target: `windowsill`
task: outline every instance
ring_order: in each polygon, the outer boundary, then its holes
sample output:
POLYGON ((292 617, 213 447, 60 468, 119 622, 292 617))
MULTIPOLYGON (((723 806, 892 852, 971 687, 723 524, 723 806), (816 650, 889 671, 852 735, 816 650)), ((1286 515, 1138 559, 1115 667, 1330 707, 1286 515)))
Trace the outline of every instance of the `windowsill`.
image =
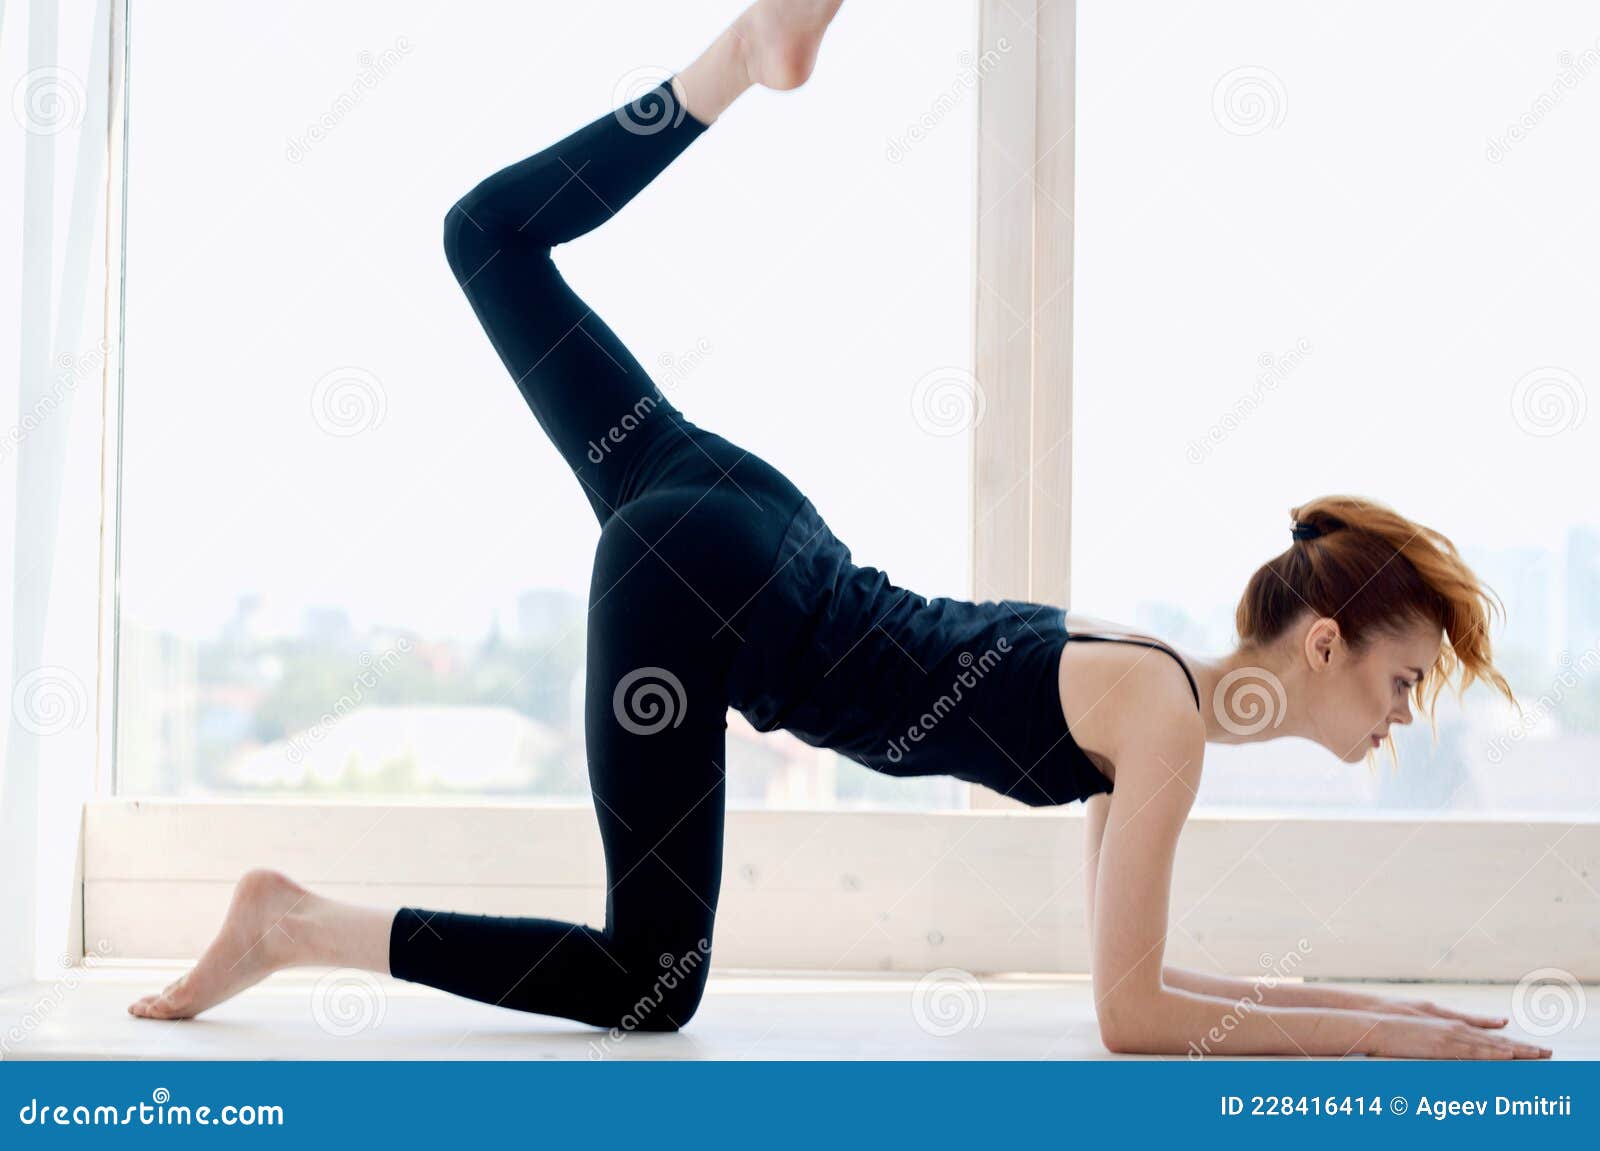
MULTIPOLYGON (((922 1026, 912 1008, 919 979, 901 974, 850 973, 833 975, 752 971, 715 972, 697 1017, 681 1033, 629 1033, 613 1039, 603 1029, 481 1004, 387 977, 373 977, 377 996, 358 983, 347 997, 325 997, 321 1023, 313 1009, 316 986, 328 969, 302 968, 281 973, 194 1021, 145 1021, 126 1014, 126 1003, 169 982, 187 964, 114 964, 67 971, 53 983, 34 983, 0 991, 0 1052, 7 1059, 312 1059, 676 1059, 887 1059, 1114 1059, 1099 1042, 1086 978, 1042 975, 991 977, 981 980, 981 997, 953 982, 926 998, 922 1026), (31 1018, 20 1041, 8 1036, 31 1018)), ((1423 995, 1461 1009, 1503 1013, 1510 1009, 1511 984, 1369 984, 1378 994, 1423 995)), ((1600 1012, 1552 1039, 1559 1059, 1600 1059, 1600 1012)))

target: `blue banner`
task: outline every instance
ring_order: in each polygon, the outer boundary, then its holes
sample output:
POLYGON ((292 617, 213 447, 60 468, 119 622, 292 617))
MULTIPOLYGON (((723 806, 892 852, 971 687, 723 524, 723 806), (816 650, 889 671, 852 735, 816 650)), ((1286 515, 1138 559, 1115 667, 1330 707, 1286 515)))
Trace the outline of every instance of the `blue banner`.
POLYGON ((1258 1140, 1292 1132, 1295 1147, 1410 1146, 1419 1138, 1448 1139, 1453 1147, 1489 1145, 1512 1139, 1595 1140, 1600 1081, 1594 1062, 1432 1062, 1365 1060, 1117 1060, 1088 1062, 102 1062, 0 1063, 0 1146, 16 1149, 83 1140, 168 1146, 195 1143, 349 1147, 352 1138, 423 1147, 469 1138, 502 1137, 537 1146, 637 1139, 654 1151, 662 1142, 746 1148, 891 1147, 987 1147, 999 1139, 1032 1138, 1063 1146, 1134 1136, 1258 1140))

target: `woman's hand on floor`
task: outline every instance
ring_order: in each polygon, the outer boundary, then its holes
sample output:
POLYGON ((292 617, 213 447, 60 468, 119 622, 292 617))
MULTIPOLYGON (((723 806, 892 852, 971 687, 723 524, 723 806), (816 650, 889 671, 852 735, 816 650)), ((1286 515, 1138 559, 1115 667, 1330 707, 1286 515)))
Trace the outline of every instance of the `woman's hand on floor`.
POLYGON ((1473 1024, 1450 1018, 1385 1015, 1373 1026, 1370 1040, 1361 1046, 1368 1056, 1435 1059, 1538 1059, 1551 1057, 1551 1049, 1506 1035, 1489 1033, 1473 1024))
POLYGON ((1414 998, 1395 998, 1373 995, 1359 997, 1353 1005, 1357 1009, 1399 1016, 1419 1016, 1459 1022, 1481 1029, 1497 1029, 1507 1025, 1508 1019, 1502 1016, 1488 1016, 1454 1010, 1426 999, 1414 998))

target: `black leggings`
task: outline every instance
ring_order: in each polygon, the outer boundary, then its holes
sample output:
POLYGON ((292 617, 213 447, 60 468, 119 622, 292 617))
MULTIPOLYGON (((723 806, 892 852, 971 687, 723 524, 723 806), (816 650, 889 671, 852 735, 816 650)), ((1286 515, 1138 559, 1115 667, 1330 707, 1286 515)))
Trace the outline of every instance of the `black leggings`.
MULTIPOLYGON (((721 877, 725 801, 724 748, 731 668, 746 635, 751 604, 769 580, 784 530, 804 498, 784 477, 758 458, 686 420, 607 325, 568 287, 552 262, 550 248, 595 228, 618 211, 707 127, 686 113, 666 83, 481 182, 451 208, 443 227, 446 258, 488 336, 547 435, 569 464, 602 525, 591 581, 587 646, 585 730, 590 780, 607 868, 605 929, 542 918, 474 915, 405 907, 392 923, 389 956, 392 975, 478 1000, 604 1027, 675 1031, 691 1018, 704 990, 721 877)), ((670 290, 670 268, 641 266, 670 290)))

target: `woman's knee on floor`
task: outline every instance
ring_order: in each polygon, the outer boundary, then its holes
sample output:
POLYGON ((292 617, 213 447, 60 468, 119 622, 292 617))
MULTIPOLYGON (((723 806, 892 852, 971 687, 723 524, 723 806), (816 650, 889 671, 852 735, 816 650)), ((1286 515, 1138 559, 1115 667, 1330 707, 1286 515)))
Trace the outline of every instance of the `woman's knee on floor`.
POLYGON ((635 954, 622 960, 630 973, 619 981, 619 1000, 615 1006, 616 1027, 623 1030, 662 1032, 679 1030, 694 1017, 703 998, 708 980, 711 944, 707 938, 702 937, 686 946, 675 946, 648 954, 635 954))

